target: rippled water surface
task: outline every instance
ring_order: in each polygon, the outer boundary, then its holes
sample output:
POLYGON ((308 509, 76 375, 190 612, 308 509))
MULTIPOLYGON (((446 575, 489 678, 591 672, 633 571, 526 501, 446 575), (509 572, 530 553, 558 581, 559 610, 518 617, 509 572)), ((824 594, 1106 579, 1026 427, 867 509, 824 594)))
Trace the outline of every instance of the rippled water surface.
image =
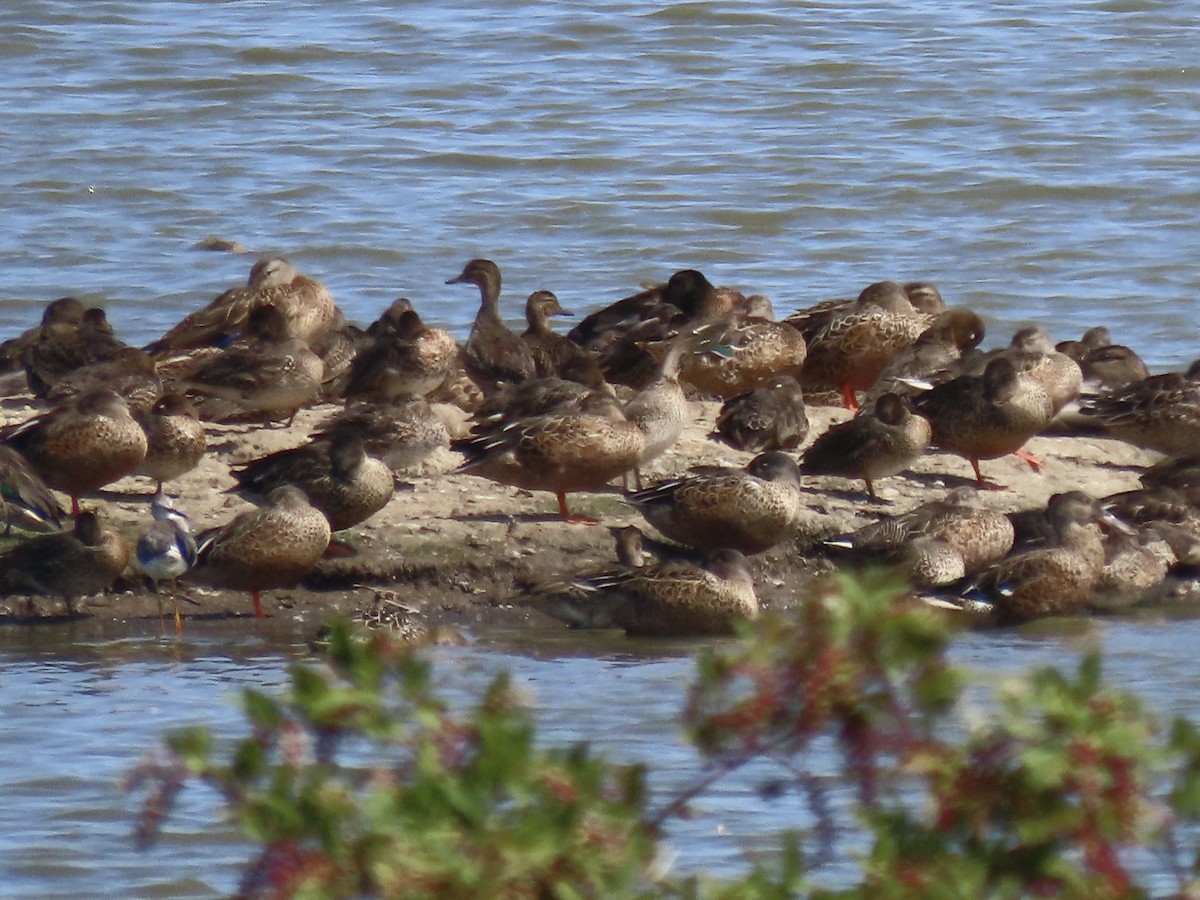
MULTIPOLYGON (((121 337, 145 341, 246 274, 256 254, 283 253, 328 284, 350 319, 365 323, 398 294, 410 295, 426 317, 463 329, 478 303, 471 289, 443 284, 473 255, 491 256, 503 267, 509 315, 532 289, 549 288, 581 312, 686 266, 700 268, 714 281, 768 294, 782 313, 884 278, 935 280, 949 301, 984 312, 996 343, 1025 321, 1041 321, 1060 339, 1102 322, 1159 370, 1196 357, 1200 80, 1190 8, 1147 0, 1054 3, 643 3, 602 0, 585 5, 504 1, 460 7, 420 3, 148 2, 13 2, 0 6, 0 337, 33 324, 44 302, 70 292, 105 305, 121 337), (210 234, 242 243, 250 255, 205 253, 194 246, 210 234)), ((159 852, 133 854, 117 782, 165 726, 193 720, 234 728, 226 700, 239 684, 280 684, 287 654, 246 641, 172 651, 151 642, 76 647, 68 638, 0 633, 0 853, 4 890, 16 896, 216 896, 231 890, 240 849, 199 796, 159 852)), ((671 718, 691 671, 685 659, 519 653, 489 646, 445 653, 443 664, 465 690, 502 665, 533 687, 551 739, 591 738, 626 758, 654 757, 669 773, 690 766, 671 718)), ((1196 626, 1114 623, 1100 626, 1117 676, 1172 708, 1191 709, 1196 626)), ((796 809, 766 811, 745 785, 728 787, 678 837, 682 865, 736 860, 738 838, 794 821, 796 809)), ((995 635, 967 638, 957 652, 988 672, 1060 655, 1071 639, 995 635)))

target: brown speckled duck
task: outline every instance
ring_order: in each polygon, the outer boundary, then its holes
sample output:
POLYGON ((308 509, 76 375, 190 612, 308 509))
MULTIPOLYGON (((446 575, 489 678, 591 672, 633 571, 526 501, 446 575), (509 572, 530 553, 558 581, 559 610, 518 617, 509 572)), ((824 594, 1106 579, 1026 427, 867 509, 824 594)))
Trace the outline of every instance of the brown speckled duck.
POLYGON ((183 395, 176 392, 168 392, 160 397, 148 411, 135 413, 135 418, 145 433, 147 440, 147 451, 134 473, 153 479, 161 493, 163 482, 175 479, 195 468, 203 457, 207 446, 205 429, 193 406, 183 395))
POLYGON ((396 472, 419 465, 440 449, 449 449, 450 438, 446 425, 425 399, 414 399, 390 404, 354 404, 320 422, 314 430, 314 437, 332 440, 341 434, 356 435, 362 439, 367 453, 383 461, 396 472))
POLYGON ((380 460, 367 455, 362 437, 342 431, 328 440, 317 439, 297 448, 280 451, 249 462, 233 472, 237 484, 234 490, 250 499, 265 497, 277 487, 288 483, 304 490, 310 503, 326 515, 333 531, 344 530, 362 522, 386 506, 394 494, 394 480, 390 468, 380 460))
POLYGON ((1110 395, 1094 397, 1081 404, 1080 413, 1101 426, 1108 435, 1138 446, 1177 456, 1200 454, 1200 361, 1196 361, 1186 373, 1172 372, 1152 376, 1132 383, 1110 395))
POLYGON ((799 470, 789 455, 778 451, 770 451, 753 458, 744 470, 722 470, 664 482, 649 489, 632 494, 627 498, 655 528, 671 539, 701 550, 732 548, 748 554, 759 553, 792 536, 800 519, 802 508, 799 470))
POLYGON ((980 459, 993 459, 1018 451, 1028 439, 1045 428, 1053 416, 1051 403, 1044 390, 1030 379, 1022 378, 1011 360, 1002 356, 990 361, 981 376, 961 375, 912 398, 916 411, 928 419, 932 429, 932 443, 938 447, 962 455, 970 461, 979 486, 1000 487, 984 479, 979 467, 980 459))
POLYGON ((833 426, 815 440, 801 457, 800 472, 807 474, 834 475, 864 480, 870 498, 877 498, 874 487, 875 480, 905 471, 929 447, 932 432, 929 421, 914 412, 908 399, 897 394, 887 393, 879 397, 872 412, 863 412, 851 419, 833 426))
POLYGON ((993 619, 1000 624, 1015 624, 1047 616, 1076 614, 1087 607, 1102 572, 1105 560, 1104 542, 1099 523, 1104 520, 1104 514, 1093 499, 1077 491, 1052 495, 1046 513, 1054 536, 1051 545, 1010 555, 973 578, 961 590, 964 601, 991 606, 993 619))
POLYGON ((883 371, 873 388, 866 393, 865 402, 872 403, 883 393, 914 393, 904 380, 935 384, 953 377, 952 367, 979 345, 985 334, 985 324, 977 314, 967 308, 951 308, 938 314, 913 345, 892 360, 883 371))
POLYGON ((70 397, 94 388, 105 387, 114 390, 124 398, 133 412, 144 412, 152 406, 162 393, 162 383, 152 357, 143 350, 133 347, 123 347, 105 359, 79 367, 59 378, 47 392, 45 398, 50 404, 56 404, 70 397))
POLYGON ((866 287, 850 307, 835 313, 808 340, 808 353, 802 380, 805 386, 833 386, 841 391, 844 405, 853 410, 858 408, 856 392, 872 387, 886 366, 915 342, 931 322, 932 316, 915 308, 901 286, 893 282, 880 282, 866 287))
POLYGON ((579 381, 592 387, 600 387, 604 382, 604 374, 597 360, 581 346, 567 337, 554 331, 548 322, 551 316, 572 314, 563 308, 555 294, 547 290, 538 290, 527 298, 525 314, 528 327, 521 336, 529 348, 534 364, 537 377, 557 376, 579 381))
POLYGON ((680 361, 684 354, 689 353, 690 341, 683 335, 676 337, 661 361, 657 378, 627 401, 624 408, 625 416, 644 433, 645 443, 634 470, 636 486, 641 490, 641 468, 660 456, 678 440, 689 417, 690 405, 680 384, 680 361))
POLYGON ((738 623, 754 618, 760 610, 747 558, 734 549, 712 551, 701 565, 678 561, 645 566, 622 566, 603 573, 542 585, 530 599, 534 604, 575 627, 621 627, 631 636, 685 637, 732 635, 738 623))
POLYGON ((24 368, 29 350, 46 335, 58 332, 72 331, 80 327, 86 308, 76 297, 63 297, 48 303, 45 307, 39 324, 14 337, 0 343, 0 371, 7 373, 24 368))
POLYGON ((770 450, 789 450, 798 448, 808 435, 809 423, 801 386, 797 379, 789 375, 780 375, 748 392, 730 398, 723 404, 718 414, 714 433, 710 436, 722 441, 735 449, 758 453, 770 450))
POLYGON ((592 519, 571 515, 565 496, 570 492, 599 490, 637 465, 645 443, 644 434, 635 424, 627 420, 617 400, 605 392, 593 391, 580 403, 566 410, 509 420, 470 437, 452 442, 452 448, 465 453, 467 460, 459 471, 480 475, 498 482, 532 490, 548 490, 557 494, 560 518, 568 522, 593 523, 592 519))
POLYGON ((320 282, 300 274, 289 261, 280 256, 258 260, 251 269, 246 285, 233 288, 216 297, 205 307, 187 316, 146 349, 156 356, 169 352, 219 344, 233 336, 242 334, 253 310, 270 304, 279 310, 285 322, 285 336, 305 342, 315 340, 329 329, 335 318, 334 302, 328 291, 320 282))
POLYGON ((59 321, 51 328, 44 328, 39 340, 29 348, 23 359, 29 388, 34 395, 44 399, 61 378, 78 369, 111 358, 126 346, 115 336, 102 308, 94 307, 84 312, 77 326, 71 327, 59 321))
POLYGON ((675 272, 666 283, 622 299, 588 316, 568 333, 568 337, 596 356, 609 382, 641 389, 657 376, 658 364, 643 345, 670 340, 688 324, 728 314, 745 302, 741 294, 726 288, 717 288, 698 270, 686 269, 675 272))
POLYGON ((203 532, 196 539, 198 549, 196 562, 186 577, 209 586, 252 592, 255 617, 265 617, 260 598, 263 590, 293 586, 319 562, 329 545, 331 532, 327 517, 309 503, 303 491, 294 485, 284 485, 272 490, 264 505, 242 513, 226 524, 203 532))
POLYGON ((4 441, 22 454, 50 487, 63 491, 72 497, 72 515, 79 515, 79 497, 134 472, 147 452, 146 435, 120 396, 109 389, 98 388, 76 396, 50 411, 21 424, 4 434, 4 441))
POLYGON ((536 369, 532 355, 527 344, 505 324, 499 312, 499 299, 501 291, 501 279, 499 267, 490 260, 477 258, 468 262, 460 274, 446 283, 468 283, 476 285, 480 293, 481 303, 462 353, 468 374, 488 392, 501 383, 517 383, 534 378, 536 369))
POLYGON ((895 564, 900 565, 916 587, 924 588, 948 585, 1001 559, 1011 550, 1014 540, 1014 527, 1008 516, 981 503, 974 487, 960 487, 950 491, 942 498, 928 502, 910 511, 873 522, 848 535, 826 541, 826 546, 840 550, 849 550, 859 562, 895 564))
POLYGON ((210 420, 223 420, 242 415, 260 416, 265 419, 286 418, 290 422, 299 408, 315 400, 322 386, 324 371, 323 363, 304 341, 289 336, 286 316, 279 308, 269 304, 257 306, 250 314, 246 326, 246 340, 233 345, 201 363, 196 369, 180 381, 178 386, 192 396, 200 417, 210 420))
POLYGON ((373 327, 369 342, 359 350, 352 363, 342 393, 345 399, 384 403, 403 399, 423 397, 442 383, 458 359, 459 349, 457 342, 447 330, 426 326, 417 312, 410 307, 380 318, 373 327))
POLYGON ((0 594, 41 595, 61 598, 65 604, 68 615, 75 615, 75 599, 98 593, 110 587, 125 569, 129 559, 129 547, 118 529, 104 527, 94 512, 89 511, 78 514, 72 531, 36 536, 16 544, 0 555, 0 594))

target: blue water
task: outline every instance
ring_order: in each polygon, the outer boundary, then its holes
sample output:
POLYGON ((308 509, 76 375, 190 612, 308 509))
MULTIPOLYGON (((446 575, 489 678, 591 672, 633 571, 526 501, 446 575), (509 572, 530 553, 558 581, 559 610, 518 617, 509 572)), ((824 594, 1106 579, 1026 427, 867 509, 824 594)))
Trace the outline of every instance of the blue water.
MULTIPOLYGON (((635 3, 552 4, 506 0, 477 7, 413 3, 148 2, 11 2, 0 7, 0 338, 33 324, 46 301, 70 293, 105 306, 120 337, 144 341, 246 275, 257 255, 282 253, 327 284, 350 318, 364 324, 402 293, 428 318, 464 330, 478 303, 473 290, 444 284, 473 255, 494 258, 505 272, 505 311, 515 318, 528 292, 547 287, 582 312, 691 266, 717 282, 769 294, 781 314, 882 278, 934 280, 950 303, 972 306, 986 316, 990 344, 1005 342, 1017 325, 1038 320, 1059 340, 1101 323, 1160 370, 1196 357, 1200 83, 1190 7, 1140 0, 1059 3, 635 3), (247 254, 206 253, 194 245, 212 234, 244 244, 247 254)), ((85 646, 0 630, 0 855, 5 896, 217 897, 231 891, 243 850, 217 816, 212 798, 195 797, 160 850, 138 855, 129 845, 129 807, 116 788, 128 769, 171 724, 207 720, 228 736, 238 727, 228 702, 239 684, 279 685, 294 648, 203 644, 178 653, 153 641, 85 646)), ((591 739, 625 760, 652 756, 668 787, 695 763, 678 738, 674 712, 692 671, 686 657, 614 659, 609 651, 538 654, 485 643, 443 656, 465 693, 499 666, 512 667, 535 694, 549 740, 591 739)), ((1189 623, 1096 623, 1115 676, 1173 710, 1193 712, 1195 626, 1189 623)), ((736 864, 743 844, 801 815, 794 807, 765 809, 747 781, 730 783, 673 837, 681 866, 736 864)), ((985 672, 1018 672, 1034 661, 1069 656, 1083 638, 980 635, 964 640, 956 653, 985 672)))

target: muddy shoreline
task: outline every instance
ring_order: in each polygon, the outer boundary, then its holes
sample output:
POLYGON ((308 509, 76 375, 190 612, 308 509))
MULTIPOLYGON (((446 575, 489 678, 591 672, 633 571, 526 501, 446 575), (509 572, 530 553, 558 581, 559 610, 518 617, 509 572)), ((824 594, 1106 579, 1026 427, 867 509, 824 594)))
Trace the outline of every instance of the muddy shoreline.
MULTIPOLYGON (((484 630, 555 627, 556 623, 520 602, 521 583, 530 577, 574 573, 613 562, 613 541, 607 526, 634 524, 656 534, 622 498, 619 484, 602 493, 571 495, 572 510, 600 519, 600 525, 566 524, 557 519, 554 495, 512 488, 454 471, 462 457, 445 449, 403 476, 406 481, 385 509, 366 522, 339 535, 355 555, 328 557, 296 588, 264 593, 268 619, 253 621, 249 595, 184 584, 184 592, 193 602, 181 602, 185 633, 227 628, 233 622, 280 640, 309 640, 331 616, 360 614, 378 605, 397 611, 414 635, 467 636, 484 630)), ((870 501, 859 482, 833 477, 805 477, 806 513, 794 538, 753 559, 757 588, 764 607, 784 608, 803 595, 810 580, 832 568, 815 543, 884 515, 906 510, 972 480, 967 461, 939 451, 929 451, 906 473, 881 481, 878 501, 870 501)), ((984 502, 1008 512, 1042 505, 1055 492, 1082 488, 1096 496, 1137 487, 1139 471, 1160 456, 1102 436, 1036 436, 1026 447, 1046 464, 1039 474, 1014 456, 982 463, 985 474, 1009 489, 983 492, 984 502)), ((198 530, 225 522, 248 506, 245 500, 226 492, 233 484, 229 466, 305 441, 313 425, 335 409, 321 406, 302 411, 291 426, 208 425, 209 451, 197 469, 167 485, 198 530)), ((159 598, 130 576, 109 592, 78 603, 79 617, 66 623, 60 600, 36 598, 31 616, 25 598, 0 598, 0 629, 68 624, 74 634, 97 638, 160 634, 159 598)), ((648 482, 682 474, 695 465, 744 465, 752 456, 708 439, 720 404, 696 401, 693 419, 680 441, 644 473, 648 482)), ((149 518, 150 480, 130 476, 84 502, 118 525, 131 541, 149 518)), ((841 409, 814 406, 809 412, 814 436, 849 415, 841 409)), ((5 402, 3 422, 21 421, 38 411, 26 397, 5 402)), ((163 597, 169 620, 172 601, 163 597)))

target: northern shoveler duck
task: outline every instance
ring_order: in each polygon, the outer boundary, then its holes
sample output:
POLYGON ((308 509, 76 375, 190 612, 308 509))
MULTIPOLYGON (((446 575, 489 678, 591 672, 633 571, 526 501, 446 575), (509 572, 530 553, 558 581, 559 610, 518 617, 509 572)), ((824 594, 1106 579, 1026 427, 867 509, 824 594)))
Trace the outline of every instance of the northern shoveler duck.
POLYGON ((1104 546, 1105 558, 1103 569, 1094 589, 1094 594, 1089 604, 1091 608, 1106 611, 1127 609, 1147 601, 1155 596, 1162 587, 1171 568, 1179 562, 1170 542, 1152 527, 1131 532, 1113 531, 1105 536, 1104 546))
POLYGON ((174 392, 168 392, 160 397, 148 411, 133 414, 147 438, 147 452, 133 473, 153 479, 161 493, 163 482, 172 480, 194 469, 203 457, 207 446, 205 429, 194 408, 184 395, 174 392))
POLYGON ((1100 425, 1108 435, 1138 446, 1176 456, 1200 454, 1200 359, 1184 373, 1172 372, 1156 375, 1131 383, 1124 388, 1106 396, 1098 396, 1081 403, 1080 413, 1100 425))
POLYGON ((910 511, 873 522, 850 534, 825 541, 829 548, 850 551, 857 560, 864 562, 901 565, 915 587, 926 588, 950 584, 1002 559, 1012 548, 1014 540, 1014 526, 1006 514, 982 505, 974 488, 960 487, 950 491, 942 498, 928 502, 910 511))
POLYGON ((14 520, 43 529, 58 530, 66 514, 51 490, 21 453, 9 446, 0 443, 0 495, 5 521, 4 536, 10 534, 14 520))
POLYGON ((46 394, 45 399, 52 404, 56 404, 70 397, 94 388, 105 387, 114 390, 124 398, 133 412, 143 412, 151 407, 162 393, 162 382, 153 359, 144 351, 135 347, 124 347, 108 358, 77 368, 58 379, 46 394))
POLYGON ((158 598, 158 609, 160 622, 163 614, 159 584, 164 581, 169 582, 173 601, 176 632, 182 635, 182 621, 176 588, 177 579, 185 574, 195 562, 197 546, 191 531, 189 519, 159 487, 151 505, 153 522, 139 534, 135 549, 135 558, 138 568, 145 577, 158 598))
POLYGON ((754 618, 760 612, 751 570, 745 556, 732 548, 712 551, 701 565, 680 561, 634 567, 623 566, 601 573, 542 585, 530 600, 574 627, 621 627, 631 636, 687 637, 733 635, 738 623, 754 618))
POLYGON ((498 482, 528 489, 553 491, 558 499, 560 517, 565 521, 591 523, 591 519, 570 515, 565 495, 570 492, 599 490, 637 465, 645 440, 643 432, 626 418, 617 400, 608 393, 593 391, 579 404, 567 410, 511 420, 470 437, 452 442, 452 448, 465 453, 467 461, 458 471, 479 475, 498 482))
POLYGON ((192 397, 201 419, 222 420, 241 415, 258 415, 268 419, 284 417, 291 421, 298 409, 314 400, 322 387, 324 371, 323 363, 304 341, 288 336, 286 316, 274 305, 260 305, 252 311, 246 324, 246 341, 236 343, 204 361, 176 385, 192 397))
POLYGON ((253 311, 262 306, 274 306, 282 314, 286 336, 308 343, 328 331, 335 318, 335 305, 327 289, 318 281, 300 274, 289 261, 279 256, 258 260, 251 269, 246 285, 233 288, 216 297, 205 307, 187 316, 146 349, 155 356, 168 352, 221 344, 243 333, 253 311))
POLYGON ((354 404, 320 422, 314 429, 314 439, 335 440, 340 435, 355 435, 361 438, 368 454, 383 461, 395 472, 418 466, 437 451, 450 448, 450 437, 445 423, 424 399, 412 399, 390 404, 354 404))
POLYGON ((41 595, 61 598, 65 604, 68 615, 75 615, 75 600, 101 592, 111 586, 126 568, 129 557, 129 547, 118 529, 105 527, 94 513, 89 511, 78 514, 72 531, 35 536, 16 544, 0 555, 0 594, 41 595))
POLYGON ((1109 329, 1103 326, 1096 326, 1085 331, 1080 340, 1063 341, 1056 345, 1056 350, 1073 358, 1082 370, 1084 382, 1083 394, 1090 395, 1105 393, 1150 376, 1150 372, 1138 354, 1129 347, 1113 343, 1109 329))
POLYGON ((291 484, 302 489, 312 505, 328 516, 331 531, 340 531, 359 524, 386 506, 394 494, 394 476, 386 463, 367 454, 363 438, 341 430, 331 439, 317 439, 299 447, 274 453, 249 462, 233 472, 237 485, 233 490, 250 499, 265 497, 280 485, 291 484))
POLYGON ((327 517, 309 503, 303 491, 294 485, 281 485, 269 494, 264 505, 242 513, 224 525, 204 531, 197 538, 197 559, 186 577, 202 584, 228 589, 249 591, 253 596, 255 617, 265 617, 261 602, 261 592, 266 589, 292 587, 319 562, 329 545, 331 532, 327 517))
POLYGON ((485 259, 470 260, 459 275, 449 280, 446 284, 467 283, 476 285, 480 292, 481 304, 462 352, 467 371, 488 392, 501 383, 517 383, 535 377, 536 369, 532 355, 526 342, 506 325, 499 312, 499 300, 501 289, 500 268, 492 261, 485 259))
POLYGON ((887 392, 910 394, 915 391, 908 385, 913 381, 933 385, 961 373, 953 372, 953 367, 968 353, 975 350, 985 335, 985 324, 977 314, 967 308, 951 308, 939 313, 913 344, 887 365, 874 386, 866 394, 865 403, 872 403, 887 392))
POLYGON ((745 298, 734 290, 715 287, 699 270, 688 269, 675 272, 667 282, 618 301, 588 316, 568 333, 568 337, 596 356, 609 382, 641 389, 657 376, 658 363, 643 345, 670 340, 686 325, 729 314, 744 304, 745 298))
POLYGON ((732 548, 751 555, 762 552, 793 535, 801 515, 800 475, 795 462, 784 452, 770 451, 754 457, 744 470, 720 470, 665 482, 627 497, 651 524, 667 537, 686 545, 702 550, 732 548))
POLYGON ((345 399, 384 403, 402 399, 423 397, 443 382, 458 358, 460 346, 447 330, 426 326, 415 309, 407 308, 390 318, 381 318, 379 327, 370 332, 370 342, 361 348, 353 360, 342 394, 345 399))
POLYGON ((993 620, 1000 624, 1015 624, 1046 616, 1069 615, 1083 611, 1091 600, 1105 562, 1104 542, 1099 523, 1107 518, 1094 499, 1077 491, 1052 495, 1047 508, 1047 516, 1054 536, 1052 545, 1010 555, 979 573, 962 586, 959 601, 990 607, 993 620))
POLYGON ((808 435, 809 425, 802 389, 798 380, 791 375, 780 375, 748 392, 730 398, 722 405, 716 420, 716 429, 711 436, 722 441, 735 449, 758 453, 770 450, 789 450, 798 448, 808 435))
POLYGON ((538 290, 528 297, 525 310, 527 327, 521 336, 528 346, 533 360, 537 377, 557 376, 579 381, 591 387, 599 387, 604 381, 604 374, 597 360, 581 346, 567 337, 554 331, 549 324, 550 317, 557 315, 573 315, 570 311, 563 308, 555 294, 547 290, 538 290))
POLYGON ((116 393, 106 388, 98 388, 73 397, 52 410, 23 423, 6 432, 3 438, 8 445, 21 453, 48 485, 72 496, 72 515, 79 515, 79 497, 134 472, 146 455, 147 443, 145 432, 131 414, 125 401, 116 393))
POLYGON ((871 388, 888 364, 916 341, 932 321, 932 316, 915 309, 901 286, 893 282, 879 282, 864 289, 851 307, 833 314, 807 341, 807 357, 801 382, 806 386, 833 386, 841 390, 845 407, 857 411, 856 392, 871 388))
POLYGON ((30 347, 23 359, 29 388, 34 395, 44 399, 61 378, 78 369, 113 357, 126 345, 115 336, 102 308, 94 307, 86 310, 77 327, 65 327, 61 322, 53 329, 45 330, 39 340, 30 347))
POLYGON ((801 456, 800 471, 806 474, 832 475, 863 479, 870 497, 877 500, 874 484, 876 480, 904 471, 929 447, 932 432, 929 421, 913 411, 908 398, 887 392, 879 397, 871 413, 863 412, 851 419, 833 426, 815 440, 801 456))
MULTIPOLYGON (((1006 357, 998 357, 989 362, 981 376, 961 375, 914 397, 913 404, 918 413, 928 419, 932 430, 932 443, 940 448, 962 455, 970 461, 980 487, 1001 487, 984 478, 979 468, 979 460, 996 458, 1018 451, 1028 439, 1045 428, 1054 416, 1050 400, 1041 386, 1019 375, 1014 363, 1006 357)), ((1025 457, 1035 469, 1041 466, 1035 459, 1025 457)))

